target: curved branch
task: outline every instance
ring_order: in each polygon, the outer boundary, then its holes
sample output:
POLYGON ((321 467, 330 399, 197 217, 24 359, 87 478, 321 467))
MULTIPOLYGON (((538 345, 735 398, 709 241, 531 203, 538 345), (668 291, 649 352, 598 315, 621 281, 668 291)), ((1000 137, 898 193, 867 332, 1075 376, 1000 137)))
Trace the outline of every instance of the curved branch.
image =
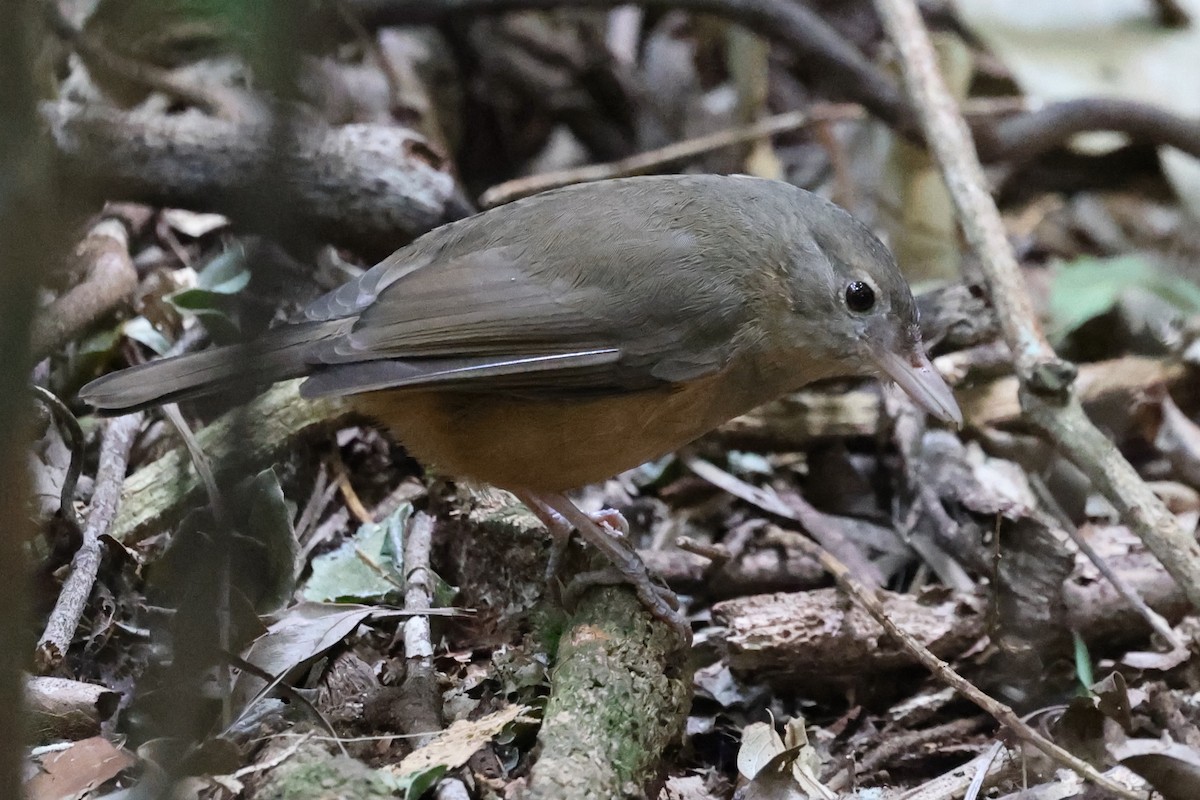
MULTIPOLYGON (((796 68, 806 76, 816 90, 831 99, 858 102, 886 123, 907 135, 917 136, 916 118, 895 83, 811 9, 802 3, 777 0, 643 0, 637 5, 711 14, 733 21, 765 37, 788 47, 796 59, 796 68)), ((510 11, 551 9, 565 6, 611 8, 628 4, 628 0, 464 0, 346 0, 348 5, 367 26, 433 23, 466 14, 496 14, 510 11)))
MULTIPOLYGON (((242 204, 246 182, 255 179, 273 143, 269 126, 235 123, 195 114, 168 115, 121 111, 60 101, 42 104, 40 111, 60 166, 76 184, 95 185, 106 197, 182 207, 228 211, 242 204)), ((360 124, 308 130, 286 156, 286 176, 267 178, 289 194, 295 221, 330 241, 385 254, 418 235, 469 212, 452 176, 420 136, 402 128, 360 124)))
POLYGON ((1002 160, 1027 160, 1061 145, 1074 135, 1094 131, 1108 131, 1122 133, 1137 141, 1157 145, 1169 145, 1200 159, 1200 121, 1184 118, 1158 107, 1146 103, 1110 98, 1084 98, 1055 103, 1038 110, 995 120, 987 124, 973 124, 973 132, 981 159, 992 162, 1002 160))

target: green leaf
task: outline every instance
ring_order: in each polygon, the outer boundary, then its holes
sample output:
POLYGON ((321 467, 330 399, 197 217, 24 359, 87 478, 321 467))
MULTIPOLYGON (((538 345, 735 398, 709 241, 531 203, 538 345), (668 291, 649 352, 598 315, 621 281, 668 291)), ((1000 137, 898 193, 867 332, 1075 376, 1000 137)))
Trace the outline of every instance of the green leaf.
POLYGON ((151 322, 144 316, 140 316, 133 319, 126 321, 122 327, 122 332, 125 336, 146 346, 159 355, 164 355, 171 349, 171 344, 167 338, 153 326, 151 322))
POLYGON ((108 328, 96 332, 81 339, 76 350, 79 355, 107 355, 115 349, 120 340, 119 328, 108 328))
POLYGON ((1090 688, 1095 682, 1095 678, 1092 661, 1086 643, 1078 632, 1073 632, 1074 658, 1077 678, 1080 684, 1082 694, 1090 694, 1090 688))
POLYGON ((1128 292, 1143 291, 1157 296, 1185 314, 1200 313, 1200 288, 1181 277, 1168 273, 1147 257, 1134 254, 1105 259, 1086 257, 1058 265, 1051 288, 1049 308, 1052 336, 1061 340, 1090 320, 1111 311, 1128 292))
MULTIPOLYGON (((261 614, 272 612, 284 606, 290 598, 293 590, 297 552, 297 544, 292 521, 293 512, 285 499, 278 477, 271 467, 257 474, 245 487, 240 498, 242 508, 248 508, 249 513, 241 530, 242 534, 258 546, 257 557, 253 562, 256 575, 253 600, 256 610, 261 614)), ((243 591, 250 592, 250 587, 245 587, 243 591)))
POLYGON ((317 602, 349 601, 378 602, 402 594, 405 579, 402 558, 404 533, 413 511, 411 504, 406 504, 380 523, 362 525, 357 532, 337 549, 312 559, 312 572, 302 593, 306 600, 317 602))
POLYGON ((239 337, 238 327, 227 311, 230 296, 239 292, 248 285, 251 275, 246 266, 244 248, 238 245, 221 252, 200 269, 197 275, 197 286, 168 295, 165 300, 182 312, 194 314, 204 325, 215 342, 221 344, 236 341, 239 337))
POLYGON ((246 265, 246 251, 241 245, 235 245, 216 255, 197 272, 197 287, 218 294, 230 295, 239 292, 249 283, 251 274, 246 265))
POLYGON ((404 800, 416 800, 429 790, 434 787, 448 770, 443 764, 429 768, 398 776, 383 770, 376 772, 394 792, 403 792, 404 800))

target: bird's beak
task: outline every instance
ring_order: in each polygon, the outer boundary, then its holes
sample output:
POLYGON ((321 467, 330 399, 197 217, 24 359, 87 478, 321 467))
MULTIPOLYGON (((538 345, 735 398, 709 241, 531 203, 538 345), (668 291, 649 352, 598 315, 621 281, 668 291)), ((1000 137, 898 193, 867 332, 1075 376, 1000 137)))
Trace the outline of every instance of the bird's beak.
POLYGON ((900 355, 889 350, 879 349, 872 354, 880 369, 906 392, 916 404, 933 416, 945 422, 951 422, 957 427, 961 427, 963 422, 962 413, 949 387, 918 344, 917 352, 905 355, 900 355))

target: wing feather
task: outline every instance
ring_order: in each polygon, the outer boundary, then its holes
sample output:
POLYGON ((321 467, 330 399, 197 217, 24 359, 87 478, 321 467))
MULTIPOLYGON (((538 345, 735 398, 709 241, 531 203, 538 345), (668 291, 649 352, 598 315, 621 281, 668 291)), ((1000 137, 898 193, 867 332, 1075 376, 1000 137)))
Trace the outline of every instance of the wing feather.
POLYGON ((692 269, 693 282, 679 281, 677 272, 662 267, 708 261, 735 263, 737 255, 727 229, 716 225, 712 234, 683 227, 679 210, 690 200, 686 192, 675 206, 662 196, 647 195, 649 184, 629 184, 629 195, 600 204, 575 203, 567 214, 554 193, 500 208, 430 234, 312 305, 306 315, 311 319, 355 318, 348 331, 315 344, 307 355, 314 368, 306 394, 345 394, 389 388, 454 385, 468 390, 537 393, 627 391, 694 379, 724 368, 751 314, 736 270, 692 269), (580 225, 611 231, 604 240, 569 235, 580 225))

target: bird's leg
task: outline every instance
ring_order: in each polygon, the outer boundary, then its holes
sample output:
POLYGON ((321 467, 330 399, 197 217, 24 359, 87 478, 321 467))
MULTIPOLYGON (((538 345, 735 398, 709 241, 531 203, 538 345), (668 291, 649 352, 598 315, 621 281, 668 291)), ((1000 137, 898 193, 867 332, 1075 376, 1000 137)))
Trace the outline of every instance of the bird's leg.
MULTIPOLYGON (((555 510, 544 503, 539 496, 523 492, 515 492, 517 497, 547 528, 551 536, 552 542, 544 579, 549 583, 555 578, 570 540, 570 534, 575 530, 574 526, 555 510)), ((606 530, 612 536, 624 537, 629 534, 629 523, 619 511, 607 508, 588 515, 590 519, 606 530)))
POLYGON ((546 505, 536 496, 521 492, 515 492, 517 497, 546 527, 551 537, 551 547, 545 572, 546 583, 552 585, 561 565, 562 559, 569 544, 573 526, 553 509, 546 505))
POLYGON ((573 594, 585 586, 623 582, 632 586, 641 601, 654 616, 674 627, 689 642, 692 630, 677 609, 678 602, 673 592, 666 588, 654 584, 642 560, 623 537, 619 538, 579 509, 564 495, 556 493, 531 493, 527 496, 533 503, 531 510, 537 505, 552 511, 579 532, 583 539, 602 553, 611 563, 612 569, 579 575, 568 588, 568 594, 573 594))

